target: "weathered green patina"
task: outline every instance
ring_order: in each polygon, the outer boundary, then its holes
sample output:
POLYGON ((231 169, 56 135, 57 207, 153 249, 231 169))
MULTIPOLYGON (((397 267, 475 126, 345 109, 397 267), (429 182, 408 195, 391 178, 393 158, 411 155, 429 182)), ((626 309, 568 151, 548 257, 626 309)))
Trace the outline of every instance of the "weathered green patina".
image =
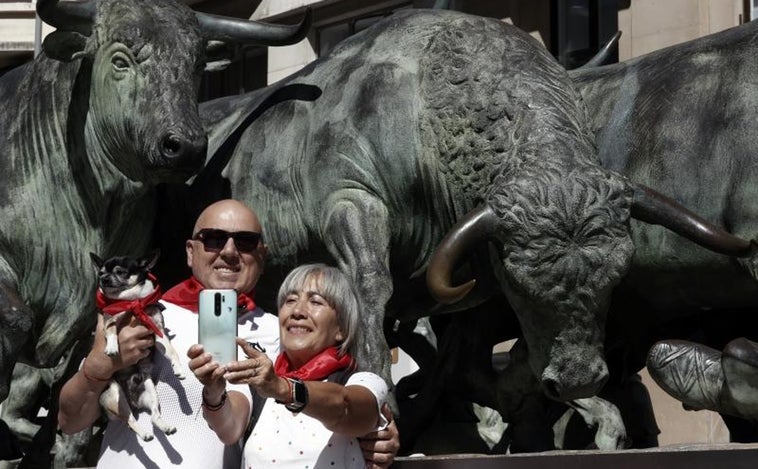
POLYGON ((207 141, 197 113, 196 93, 205 61, 206 44, 210 39, 277 45, 300 41, 309 28, 309 17, 296 26, 273 25, 197 14, 175 0, 106 0, 75 3, 44 0, 36 3, 41 17, 59 29, 44 40, 45 55, 3 76, 0 82, 0 101, 7 111, 0 114, 0 221, 0 402, 7 396, 10 376, 17 359, 37 367, 54 367, 75 340, 88 335, 95 323, 94 294, 95 280, 88 267, 87 252, 97 252, 106 255, 142 255, 149 245, 154 219, 153 183, 160 181, 183 181, 202 166, 207 141))

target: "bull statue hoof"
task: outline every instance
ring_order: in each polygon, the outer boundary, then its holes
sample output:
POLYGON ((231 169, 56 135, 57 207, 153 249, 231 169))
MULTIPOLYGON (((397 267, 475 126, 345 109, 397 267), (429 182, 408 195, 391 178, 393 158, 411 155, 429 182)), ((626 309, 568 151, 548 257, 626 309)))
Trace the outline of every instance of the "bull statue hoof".
POLYGON ((729 342, 722 352, 698 343, 678 340, 660 341, 652 347, 647 358, 647 365, 649 373, 659 386, 670 395, 683 403, 686 410, 700 410, 705 409, 746 419, 755 419, 758 415, 758 395, 754 392, 758 385, 758 344, 744 338, 739 338, 729 342))

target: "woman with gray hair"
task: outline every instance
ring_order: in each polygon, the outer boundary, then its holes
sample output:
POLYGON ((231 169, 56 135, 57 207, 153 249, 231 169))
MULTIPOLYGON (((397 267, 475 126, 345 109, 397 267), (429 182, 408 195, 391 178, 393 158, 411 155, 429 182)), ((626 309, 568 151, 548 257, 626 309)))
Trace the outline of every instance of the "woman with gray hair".
MULTIPOLYGON (((281 352, 275 363, 242 339, 236 341, 248 358, 213 370, 190 367, 202 383, 222 378, 233 384, 248 384, 266 400, 256 424, 245 444, 242 467, 267 467, 271 465, 290 467, 364 467, 365 463, 356 437, 384 428, 388 423, 380 411, 387 398, 387 385, 379 376, 368 372, 355 372, 357 366, 350 353, 355 343, 359 310, 359 300, 347 277, 339 269, 321 264, 309 264, 294 269, 283 282, 278 294, 278 310, 281 352)), ((215 406, 203 405, 203 416, 225 444, 233 444, 242 437, 247 425, 247 416, 234 414, 233 421, 219 417, 214 408, 223 406, 223 402, 215 406)))

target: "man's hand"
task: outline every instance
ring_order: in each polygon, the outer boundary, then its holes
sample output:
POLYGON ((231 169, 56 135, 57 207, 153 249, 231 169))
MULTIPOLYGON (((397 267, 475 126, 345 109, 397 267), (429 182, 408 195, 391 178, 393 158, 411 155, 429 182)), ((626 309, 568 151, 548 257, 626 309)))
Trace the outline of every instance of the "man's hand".
POLYGON ((219 402, 226 387, 226 382, 223 377, 226 372, 226 368, 214 360, 211 354, 206 352, 200 344, 195 344, 190 347, 187 353, 189 360, 189 368, 197 378, 205 387, 204 394, 205 398, 212 403, 219 402))
POLYGON ((400 446, 398 430, 389 406, 385 403, 382 408, 382 413, 389 423, 386 429, 379 431, 370 433, 358 439, 366 464, 367 468, 375 469, 379 468, 382 469, 387 468, 392 464, 400 446))
POLYGON ((104 333, 104 323, 102 315, 98 315, 98 320, 93 347, 88 356, 84 365, 88 376, 103 380, 112 376, 115 372, 135 364, 149 355, 155 340, 154 334, 145 326, 133 317, 130 323, 119 328, 117 338, 119 346, 119 354, 111 357, 105 354, 105 347, 106 341, 104 333))

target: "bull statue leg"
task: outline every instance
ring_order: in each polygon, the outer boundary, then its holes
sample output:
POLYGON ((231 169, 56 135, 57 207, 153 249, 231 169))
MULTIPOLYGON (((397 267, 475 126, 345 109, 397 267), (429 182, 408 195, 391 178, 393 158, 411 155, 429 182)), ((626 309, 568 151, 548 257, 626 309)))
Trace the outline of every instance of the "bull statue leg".
POLYGON ((728 343, 722 352, 698 343, 680 340, 661 341, 653 346, 648 355, 647 366, 651 376, 667 393, 683 403, 684 407, 690 410, 699 410, 706 409, 754 421, 758 418, 758 396, 755 391, 758 387, 758 344, 744 338, 739 338, 728 343))
POLYGON ((378 373, 390 386, 392 382, 390 371, 390 352, 383 333, 383 322, 386 306, 392 294, 393 288, 389 267, 389 242, 390 238, 389 217, 386 206, 379 200, 362 191, 349 189, 341 191, 327 202, 328 212, 324 218, 322 231, 327 249, 335 258, 340 269, 349 274, 361 298, 359 345, 356 350, 356 357, 360 366, 378 373))
POLYGON ((49 394, 49 383, 45 381, 44 373, 50 374, 52 370, 35 368, 19 362, 15 365, 12 375, 11 387, 7 398, 3 403, 2 410, 0 416, 8 425, 10 429, 21 442, 28 444, 40 428, 39 424, 34 421, 40 408, 40 404, 44 401, 45 394, 49 394))
POLYGON ((24 304, 15 285, 0 273, 0 403, 8 397, 12 374, 22 350, 31 337, 33 328, 34 318, 32 310, 24 304))

